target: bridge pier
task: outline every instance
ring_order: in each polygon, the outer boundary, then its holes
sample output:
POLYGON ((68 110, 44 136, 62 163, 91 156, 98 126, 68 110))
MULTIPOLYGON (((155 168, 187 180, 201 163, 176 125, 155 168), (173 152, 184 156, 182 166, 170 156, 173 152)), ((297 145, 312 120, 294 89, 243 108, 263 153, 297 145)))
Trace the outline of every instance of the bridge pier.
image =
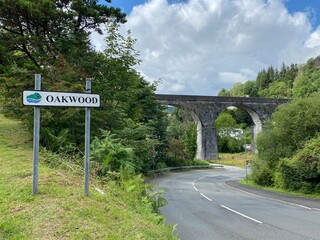
POLYGON ((202 121, 198 121, 197 126, 197 151, 196 158, 205 160, 218 159, 218 155, 217 136, 216 129, 213 122, 205 126, 200 122, 202 121))

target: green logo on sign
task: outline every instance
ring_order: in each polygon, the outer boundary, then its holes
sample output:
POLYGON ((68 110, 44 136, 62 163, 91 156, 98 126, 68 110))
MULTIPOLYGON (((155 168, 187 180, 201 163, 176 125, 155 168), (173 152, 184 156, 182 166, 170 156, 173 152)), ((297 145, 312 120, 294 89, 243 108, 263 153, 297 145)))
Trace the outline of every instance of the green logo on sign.
POLYGON ((42 98, 40 94, 38 93, 33 93, 35 94, 28 95, 27 98, 27 102, 32 103, 38 103, 40 102, 42 98))

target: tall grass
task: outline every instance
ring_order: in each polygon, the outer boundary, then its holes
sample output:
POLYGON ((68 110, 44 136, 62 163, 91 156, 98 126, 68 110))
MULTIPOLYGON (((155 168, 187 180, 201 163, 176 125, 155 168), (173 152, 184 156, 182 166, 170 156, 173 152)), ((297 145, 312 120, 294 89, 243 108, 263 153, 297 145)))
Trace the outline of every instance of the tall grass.
POLYGON ((219 159, 211 161, 214 163, 239 167, 243 168, 245 167, 247 162, 252 162, 255 157, 255 154, 251 152, 245 152, 241 153, 219 153, 219 159))
MULTIPOLYGON (((39 195, 32 196, 32 142, 31 137, 19 122, 10 120, 0 114, 0 221, 0 239, 121 239, 175 239, 172 234, 173 228, 164 224, 162 217, 153 210, 152 203, 141 190, 144 186, 143 180, 139 177, 123 185, 111 181, 106 183, 91 178, 90 196, 86 197, 83 192, 83 178, 81 168, 69 170, 68 164, 46 165, 48 154, 42 154, 40 158, 39 177, 39 195)), ((50 161, 62 161, 52 154, 50 161)))

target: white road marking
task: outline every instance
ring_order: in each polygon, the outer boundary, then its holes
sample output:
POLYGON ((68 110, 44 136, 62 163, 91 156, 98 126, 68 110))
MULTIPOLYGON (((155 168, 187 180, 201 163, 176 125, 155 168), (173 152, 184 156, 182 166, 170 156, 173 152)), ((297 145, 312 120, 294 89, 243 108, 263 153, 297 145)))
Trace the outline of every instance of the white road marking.
POLYGON ((302 205, 298 204, 296 206, 310 210, 312 210, 312 208, 302 205))
POLYGON ((231 188, 236 189, 236 190, 253 196, 261 198, 275 201, 280 202, 285 204, 294 206, 303 208, 309 210, 320 210, 320 209, 315 208, 311 208, 303 205, 290 202, 283 200, 278 199, 276 198, 263 196, 246 191, 229 185, 227 184, 225 185, 231 188))
POLYGON ((251 220, 260 224, 264 223, 260 221, 250 217, 234 210, 223 205, 221 205, 221 207, 226 209, 241 216, 251 220))
POLYGON ((198 190, 194 185, 194 189, 198 192, 198 190))
POLYGON ((201 193, 199 194, 208 200, 212 202, 212 201, 214 201, 203 194, 201 193))

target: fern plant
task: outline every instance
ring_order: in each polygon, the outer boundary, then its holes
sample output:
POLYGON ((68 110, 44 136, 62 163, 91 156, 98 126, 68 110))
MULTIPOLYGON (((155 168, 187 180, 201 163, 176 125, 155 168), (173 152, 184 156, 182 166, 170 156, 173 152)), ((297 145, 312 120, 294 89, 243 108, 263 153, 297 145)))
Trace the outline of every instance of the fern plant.
POLYGON ((133 150, 130 148, 124 147, 118 139, 116 139, 114 134, 109 131, 105 130, 101 130, 102 132, 102 139, 95 137, 91 144, 91 160, 97 163, 99 167, 98 170, 98 175, 105 175, 109 171, 119 171, 122 166, 127 166, 134 171, 134 166, 133 161, 134 157, 133 150))

